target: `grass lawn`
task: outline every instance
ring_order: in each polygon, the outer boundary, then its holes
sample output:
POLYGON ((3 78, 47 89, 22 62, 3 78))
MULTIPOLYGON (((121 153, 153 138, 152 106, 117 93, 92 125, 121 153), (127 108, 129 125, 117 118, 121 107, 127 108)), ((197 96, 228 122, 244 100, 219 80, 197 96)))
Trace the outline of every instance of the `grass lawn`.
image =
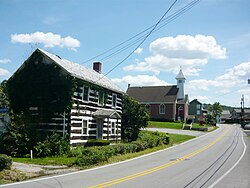
MULTIPOLYGON (((150 153, 170 147, 170 146, 178 144, 194 138, 194 136, 183 135, 173 134, 168 134, 170 138, 170 140, 169 144, 147 149, 143 151, 135 153, 129 153, 121 155, 113 156, 106 161, 90 166, 86 166, 80 169, 94 168, 92 167, 94 167, 113 163, 126 160, 133 158, 150 153)), ((12 158, 14 162, 18 162, 30 164, 49 165, 64 165, 71 166, 72 162, 77 158, 71 157, 72 158, 62 157, 48 157, 44 158, 33 158, 35 159, 31 160, 28 158, 12 158)), ((28 176, 24 173, 18 170, 4 170, 0 172, 0 184, 10 183, 24 180, 29 179, 29 176, 28 176)))
POLYGON ((106 161, 105 164, 117 162, 122 161, 133 158, 150 153, 167 148, 177 144, 179 144, 188 140, 195 138, 194 136, 185 135, 173 134, 168 134, 170 138, 170 141, 168 145, 158 146, 159 147, 150 148, 140 152, 134 153, 130 153, 122 155, 114 156, 109 159, 107 163, 106 161))
POLYGON ((48 165, 63 165, 70 166, 74 160, 77 158, 73 157, 47 157, 43 158, 33 158, 32 160, 29 158, 12 158, 14 162, 17 162, 31 164, 48 165))
POLYGON ((148 121, 148 126, 146 127, 151 128, 163 128, 178 129, 182 129, 182 123, 178 122, 179 123, 173 122, 162 122, 152 121, 148 121))
POLYGON ((200 124, 196 123, 194 123, 192 127, 197 128, 204 127, 202 128, 213 127, 215 126, 205 124, 201 126, 200 124))
MULTIPOLYGON (((161 122, 153 121, 149 121, 148 124, 148 126, 146 127, 151 128, 163 128, 178 129, 182 129, 182 123, 178 122, 161 122)), ((214 127, 213 131, 214 130, 217 128, 217 127, 210 125, 205 124, 203 125, 202 126, 197 123, 194 123, 192 127, 195 128, 201 128, 214 127)))
MULTIPOLYGON (((186 141, 196 137, 192 136, 175 134, 168 134, 170 138, 170 143, 167 145, 160 146, 152 148, 147 149, 143 151, 135 153, 129 153, 127 154, 114 156, 112 157, 106 162, 95 165, 96 166, 102 165, 105 164, 112 163, 125 160, 139 156, 156 151, 169 147, 173 145, 186 141)), ((43 158, 35 158, 32 160, 31 160, 28 158, 12 158, 14 162, 18 162, 31 164, 48 165, 64 165, 71 166, 71 165, 74 161, 77 158, 71 157, 72 158, 62 157, 47 157, 43 158)), ((95 166, 90 166, 93 167, 95 166)))

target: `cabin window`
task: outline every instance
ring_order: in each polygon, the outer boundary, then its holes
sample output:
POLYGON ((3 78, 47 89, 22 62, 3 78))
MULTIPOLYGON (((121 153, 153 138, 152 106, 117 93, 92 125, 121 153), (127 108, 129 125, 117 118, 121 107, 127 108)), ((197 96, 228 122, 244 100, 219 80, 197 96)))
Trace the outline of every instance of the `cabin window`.
POLYGON ((85 135, 87 134, 88 128, 88 124, 87 120, 82 120, 82 134, 85 135))
POLYGON ((197 110, 197 115, 201 115, 201 111, 199 110, 197 110))
POLYGON ((99 96, 99 103, 100 105, 104 105, 104 93, 100 92, 97 94, 99 94, 98 98, 99 96))
POLYGON ((115 134, 115 122, 112 122, 112 134, 115 134))
POLYGON ((118 95, 114 94, 112 96, 112 107, 116 107, 117 100, 117 96, 118 95))
POLYGON ((165 114, 165 105, 164 104, 160 104, 159 109, 159 114, 165 114))
POLYGON ((200 103, 199 105, 198 103, 196 106, 197 109, 200 109, 201 107, 200 103))
POLYGON ((83 99, 81 100, 88 102, 89 100, 89 87, 85 87, 84 85, 83 90, 83 99))

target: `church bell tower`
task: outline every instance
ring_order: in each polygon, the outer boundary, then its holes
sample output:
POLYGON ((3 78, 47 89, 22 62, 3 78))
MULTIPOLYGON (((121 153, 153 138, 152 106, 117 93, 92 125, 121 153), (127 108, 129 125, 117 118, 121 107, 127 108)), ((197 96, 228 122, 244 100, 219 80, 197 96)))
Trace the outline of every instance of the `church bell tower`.
POLYGON ((181 67, 180 70, 177 76, 176 75, 177 84, 177 88, 179 89, 177 97, 177 101, 178 100, 184 99, 184 84, 186 79, 183 73, 181 67))

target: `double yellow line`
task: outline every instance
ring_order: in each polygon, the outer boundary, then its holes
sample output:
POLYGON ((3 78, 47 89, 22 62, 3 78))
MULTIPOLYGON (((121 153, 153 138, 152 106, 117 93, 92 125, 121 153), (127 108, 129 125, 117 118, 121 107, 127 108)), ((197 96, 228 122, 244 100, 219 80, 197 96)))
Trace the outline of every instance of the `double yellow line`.
POLYGON ((150 174, 157 171, 164 169, 179 163, 196 155, 206 150, 214 145, 220 140, 227 134, 228 130, 223 133, 223 134, 207 145, 191 153, 180 158, 178 158, 172 161, 157 167, 134 174, 120 178, 110 181, 93 186, 89 187, 90 188, 102 188, 110 186, 117 184, 133 179, 150 174))

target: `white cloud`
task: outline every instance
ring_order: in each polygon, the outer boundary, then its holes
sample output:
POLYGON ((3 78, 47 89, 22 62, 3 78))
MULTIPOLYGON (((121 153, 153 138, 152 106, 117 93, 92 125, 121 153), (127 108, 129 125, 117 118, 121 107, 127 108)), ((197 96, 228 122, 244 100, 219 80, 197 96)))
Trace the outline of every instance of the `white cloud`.
POLYGON ((6 64, 11 62, 11 60, 9 59, 0 59, 0 64, 6 64))
POLYGON ((233 81, 241 79, 245 79, 250 78, 250 62, 246 62, 242 63, 233 67, 233 68, 227 70, 225 74, 219 77, 218 80, 224 80, 233 81))
POLYGON ((215 38, 212 36, 197 35, 193 37, 194 36, 186 35, 178 35, 178 36, 174 38, 172 37, 168 37, 160 38, 154 41, 150 44, 150 51, 154 54, 161 54, 165 56, 170 58, 187 59, 207 59, 211 58, 216 59, 225 59, 226 57, 226 49, 221 47, 220 45, 217 45, 215 38))
POLYGON ((2 68, 0 68, 0 76, 9 76, 10 74, 11 73, 7 70, 2 68))
POLYGON ((57 46, 62 47, 60 48, 66 47, 72 50, 76 50, 77 47, 80 47, 80 42, 76 39, 73 38, 69 36, 62 38, 61 35, 57 34, 54 34, 50 32, 46 33, 40 32, 34 32, 36 33, 26 34, 15 34, 11 35, 11 41, 14 43, 40 43, 44 44, 44 47, 49 48, 51 48, 57 46))
POLYGON ((160 38, 156 40, 151 43, 149 48, 152 55, 144 59, 144 61, 134 63, 136 64, 125 66, 124 69, 126 71, 134 70, 137 71, 151 71, 157 74, 162 71, 167 72, 171 72, 176 74, 181 66, 186 75, 198 75, 201 70, 200 66, 201 67, 207 64, 209 59, 226 59, 226 49, 217 44, 215 38, 211 36, 198 35, 194 36, 186 35, 178 35, 176 38, 168 37, 160 38))
POLYGON ((135 65, 129 65, 123 68, 126 71, 142 71, 140 72, 147 71, 151 71, 155 73, 155 74, 159 74, 162 71, 167 72, 171 72, 176 74, 179 70, 181 65, 185 73, 185 75, 198 75, 199 71, 201 71, 201 69, 197 67, 203 65, 207 64, 207 60, 196 59, 190 60, 192 59, 181 59, 183 60, 177 59, 172 59, 162 55, 156 54, 158 55, 148 57, 144 59, 144 61, 136 63, 135 65))
POLYGON ((247 81, 249 77, 250 79, 250 62, 245 62, 243 63, 242 63, 233 67, 233 68, 226 70, 225 74, 222 75, 218 77, 213 80, 209 80, 203 79, 192 80, 188 82, 188 86, 190 89, 207 90, 217 88, 219 87, 220 91, 218 92, 223 93, 224 93, 230 89, 235 86, 247 85, 247 81))
POLYGON ((131 76, 133 75, 128 75, 121 78, 116 78, 110 79, 115 83, 119 84, 123 83, 130 84, 134 86, 152 86, 165 85, 169 85, 168 83, 162 80, 161 80, 155 76, 143 75, 131 76))
POLYGON ((139 54, 141 54, 143 50, 143 48, 139 48, 141 47, 137 48, 134 52, 134 53, 139 54))

